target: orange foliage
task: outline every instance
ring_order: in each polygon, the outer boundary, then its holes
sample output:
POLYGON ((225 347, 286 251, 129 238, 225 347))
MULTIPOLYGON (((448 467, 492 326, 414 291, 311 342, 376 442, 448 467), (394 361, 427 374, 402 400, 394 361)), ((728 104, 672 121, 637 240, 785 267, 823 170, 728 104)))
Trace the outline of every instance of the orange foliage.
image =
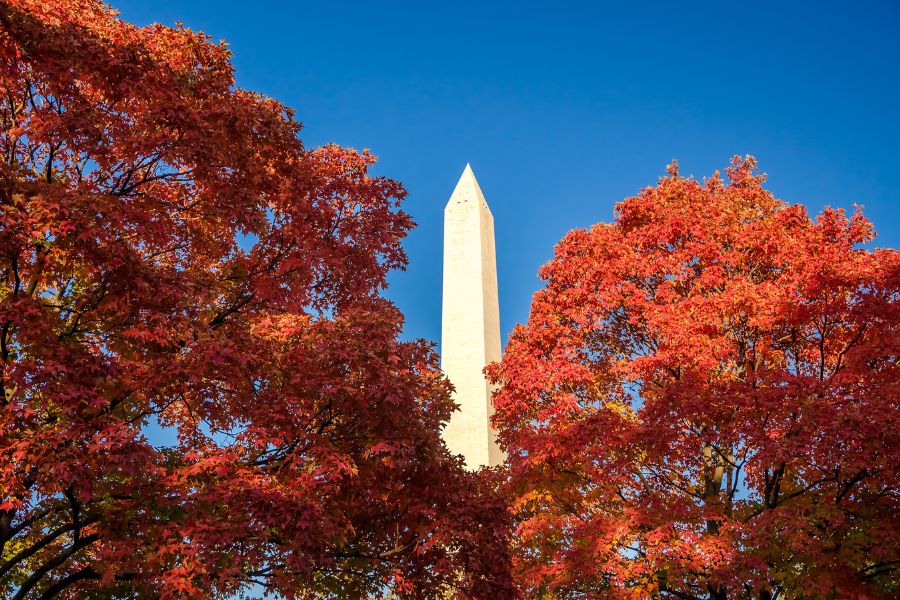
POLYGON ((495 397, 495 422, 509 452, 518 521, 516 574, 532 595, 551 590, 555 597, 632 598, 888 598, 900 591, 900 388, 900 253, 860 247, 874 237, 872 225, 860 215, 828 208, 813 221, 800 206, 779 202, 764 187, 752 158, 734 158, 725 182, 718 174, 703 183, 677 175, 677 163, 658 184, 617 205, 615 222, 570 232, 557 246, 554 259, 540 270, 547 287, 535 295, 528 324, 515 329, 502 362, 488 371, 504 387, 495 397))

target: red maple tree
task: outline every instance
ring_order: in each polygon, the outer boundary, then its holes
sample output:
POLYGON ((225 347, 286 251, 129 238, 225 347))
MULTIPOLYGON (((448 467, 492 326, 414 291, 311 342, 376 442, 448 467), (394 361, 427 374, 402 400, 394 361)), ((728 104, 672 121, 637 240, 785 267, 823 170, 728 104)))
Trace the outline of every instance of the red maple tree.
POLYGON ((535 295, 527 325, 516 327, 502 361, 488 371, 504 387, 495 397, 495 421, 508 451, 518 519, 516 575, 531 595, 580 598, 889 598, 900 592, 900 253, 889 249, 867 250, 860 245, 874 239, 873 226, 857 211, 850 217, 830 208, 812 220, 801 206, 779 202, 764 187, 753 158, 735 158, 724 180, 717 174, 703 183, 679 176, 676 163, 658 184, 617 205, 614 222, 571 232, 557 245, 554 259, 539 272, 547 285, 535 295))
POLYGON ((291 598, 323 594, 357 596, 389 590, 411 597, 437 597, 451 585, 472 596, 501 596, 511 591, 505 572, 504 506, 487 476, 467 473, 438 437, 454 406, 429 343, 397 341, 403 317, 381 294, 387 273, 406 264, 400 241, 413 223, 398 205, 406 193, 396 181, 368 175, 373 156, 336 146, 305 149, 291 111, 271 99, 235 87, 228 48, 186 28, 134 27, 96 0, 9 0, 0 2, 0 327, 0 593, 7 597, 207 597, 229 595, 254 584, 291 598), (154 423, 178 435, 171 445, 153 445, 146 429, 154 423))

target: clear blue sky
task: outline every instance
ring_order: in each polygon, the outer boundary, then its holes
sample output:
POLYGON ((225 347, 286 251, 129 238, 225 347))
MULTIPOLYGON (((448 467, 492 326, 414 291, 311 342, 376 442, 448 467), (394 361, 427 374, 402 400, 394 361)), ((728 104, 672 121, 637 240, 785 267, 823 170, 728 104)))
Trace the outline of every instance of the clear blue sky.
POLYGON ((126 19, 139 24, 180 22, 231 44, 239 85, 272 96, 297 109, 308 147, 330 142, 371 150, 381 158, 377 172, 403 181, 410 193, 407 209, 420 225, 406 241, 411 267, 393 277, 389 295, 407 315, 406 335, 440 341, 442 210, 466 162, 471 162, 496 220, 503 339, 515 323, 526 320, 539 266, 551 257, 553 245, 567 230, 611 219, 614 203, 655 182, 673 157, 680 160, 682 173, 703 177, 726 165, 733 154, 754 154, 769 177, 769 188, 782 199, 805 204, 812 213, 827 205, 849 208, 862 203, 879 232, 878 246, 900 246, 900 1, 747 2, 647 2, 318 2, 203 0, 111 0, 126 19))

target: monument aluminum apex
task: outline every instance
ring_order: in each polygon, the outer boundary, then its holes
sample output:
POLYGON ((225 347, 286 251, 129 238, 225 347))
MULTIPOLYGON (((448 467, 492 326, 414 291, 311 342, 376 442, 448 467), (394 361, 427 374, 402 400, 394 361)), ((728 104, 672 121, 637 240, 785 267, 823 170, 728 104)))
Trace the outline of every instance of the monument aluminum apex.
POLYGON ((506 459, 496 443, 496 433, 488 422, 493 412, 491 397, 494 387, 486 381, 482 371, 487 364, 501 359, 498 292, 493 217, 472 170, 467 164, 445 208, 444 215, 444 244, 441 367, 455 388, 454 397, 461 410, 454 412, 443 435, 451 452, 463 455, 468 469, 500 464, 506 459))

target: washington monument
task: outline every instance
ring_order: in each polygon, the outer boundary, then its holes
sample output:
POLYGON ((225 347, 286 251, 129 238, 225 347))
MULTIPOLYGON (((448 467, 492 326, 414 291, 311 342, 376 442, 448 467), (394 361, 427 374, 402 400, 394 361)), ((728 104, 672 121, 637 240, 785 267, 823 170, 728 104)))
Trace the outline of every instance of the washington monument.
POLYGON ((491 392, 495 388, 487 382, 482 371, 487 364, 501 359, 498 293, 493 218, 471 167, 467 164, 445 208, 444 215, 444 246, 441 367, 455 388, 454 398, 461 408, 454 413, 443 435, 451 452, 464 455, 468 469, 500 464, 505 459, 495 440, 495 432, 488 422, 492 414, 491 392))

